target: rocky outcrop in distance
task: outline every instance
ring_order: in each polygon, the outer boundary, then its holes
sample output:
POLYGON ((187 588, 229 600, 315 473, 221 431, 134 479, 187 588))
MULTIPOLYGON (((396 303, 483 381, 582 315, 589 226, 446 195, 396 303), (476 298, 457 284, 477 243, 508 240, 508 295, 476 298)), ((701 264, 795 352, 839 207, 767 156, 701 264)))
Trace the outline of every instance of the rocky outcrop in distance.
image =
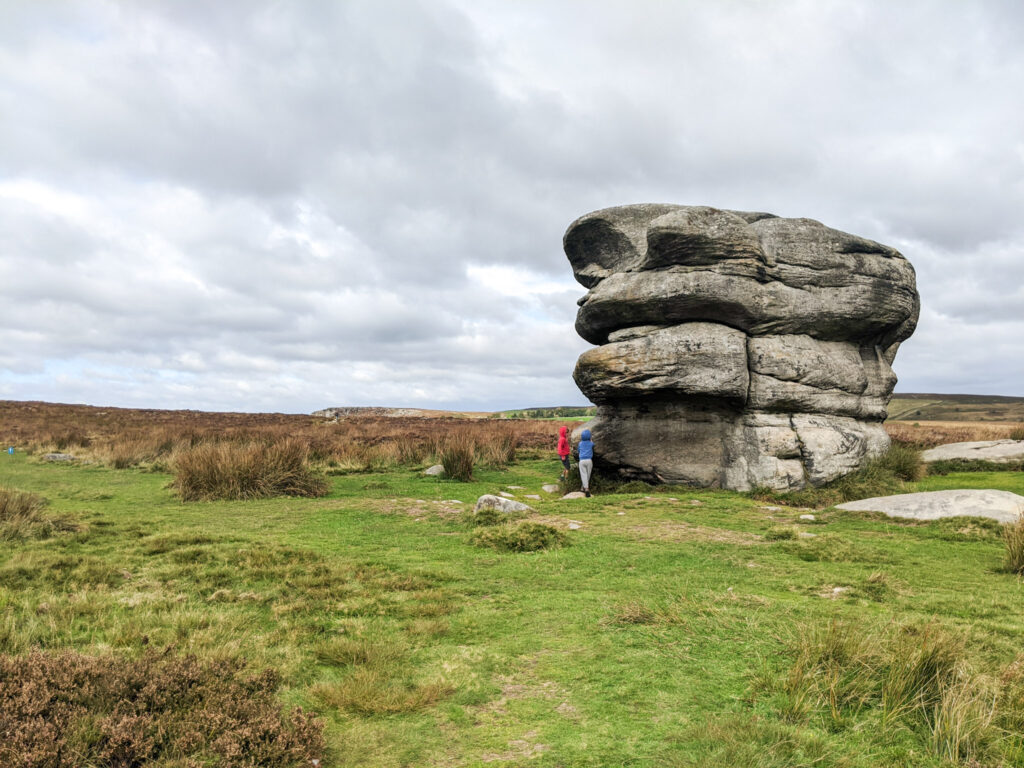
POLYGON ((813 220, 695 206, 643 204, 603 209, 578 218, 566 232, 563 245, 577 280, 590 290, 579 302, 576 330, 596 347, 580 356, 573 375, 582 392, 599 407, 590 425, 597 448, 596 467, 624 477, 743 490, 761 486, 782 490, 821 485, 851 472, 888 447, 889 439, 881 425, 896 381, 891 365, 901 342, 913 334, 920 306, 913 266, 894 248, 830 228, 813 220))

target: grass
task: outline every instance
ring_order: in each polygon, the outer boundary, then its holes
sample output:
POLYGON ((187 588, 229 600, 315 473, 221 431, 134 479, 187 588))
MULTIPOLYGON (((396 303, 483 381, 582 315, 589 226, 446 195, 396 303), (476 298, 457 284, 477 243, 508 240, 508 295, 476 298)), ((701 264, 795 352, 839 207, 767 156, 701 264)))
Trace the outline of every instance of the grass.
MULTIPOLYGON (((265 718, 286 730, 297 712, 322 722, 323 753, 302 756, 328 766, 531 764, 536 766, 705 765, 926 766, 1019 764, 1024 753, 1024 664, 1019 655, 1019 576, 1006 570, 1003 528, 963 520, 922 523, 826 509, 811 523, 798 519, 802 511, 729 491, 619 487, 585 500, 564 501, 539 489, 561 471, 557 459, 521 450, 503 469, 481 459, 467 483, 423 476, 419 467, 392 464, 330 476, 327 496, 181 503, 167 471, 99 464, 42 464, 22 452, 0 458, 0 485, 49 500, 37 513, 76 521, 77 529, 11 540, 0 547, 0 657, 17 665, 36 654, 54 665, 66 654, 98 668, 112 659, 123 668, 169 647, 168 664, 193 656, 197 669, 229 669, 237 682, 270 673, 263 709, 241 714, 234 731, 265 718), (526 553, 474 546, 466 512, 478 496, 510 489, 536 511, 486 529, 548 526, 572 545, 526 553), (928 688, 928 669, 941 670, 941 683, 928 688)), ((898 481, 908 490, 993 486, 1024 494, 1024 474, 971 472, 898 481)))
POLYGON ((174 480, 172 485, 184 501, 239 500, 286 496, 316 497, 327 494, 327 483, 312 472, 308 464, 308 450, 300 443, 289 439, 274 443, 257 442, 249 443, 203 443, 178 453, 173 463, 174 480))

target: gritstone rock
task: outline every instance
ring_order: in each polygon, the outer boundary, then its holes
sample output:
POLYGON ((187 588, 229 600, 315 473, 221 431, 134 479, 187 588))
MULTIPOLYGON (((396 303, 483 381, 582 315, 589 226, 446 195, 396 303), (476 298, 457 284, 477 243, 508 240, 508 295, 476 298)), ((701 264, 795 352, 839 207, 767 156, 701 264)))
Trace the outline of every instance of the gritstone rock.
POLYGON ((626 478, 743 490, 764 486, 779 490, 818 486, 852 472, 890 445, 881 424, 896 380, 891 365, 901 342, 913 333, 920 309, 913 268, 897 250, 812 221, 697 206, 633 205, 600 210, 580 218, 565 232, 564 247, 578 281, 590 290, 579 302, 576 330, 595 346, 580 356, 573 375, 579 387, 599 408, 590 428, 597 448, 595 468, 626 478))
POLYGON ((532 508, 525 504, 520 502, 494 495, 487 494, 478 498, 473 511, 476 513, 485 508, 493 508, 500 512, 508 514, 521 512, 532 511, 532 508))
POLYGON ((430 476, 442 476, 445 474, 443 465, 437 464, 439 465, 434 465, 424 470, 423 474, 430 476))
POLYGON ((997 463, 1006 463, 1024 460, 1024 441, 1005 440, 965 442, 941 445, 923 452, 922 460, 927 463, 943 460, 982 460, 997 463))
POLYGON ((963 489, 896 495, 843 503, 836 506, 844 510, 881 512, 889 516, 922 520, 932 520, 949 517, 969 516, 986 517, 1005 523, 1015 523, 1024 512, 1024 497, 1007 491, 963 489))

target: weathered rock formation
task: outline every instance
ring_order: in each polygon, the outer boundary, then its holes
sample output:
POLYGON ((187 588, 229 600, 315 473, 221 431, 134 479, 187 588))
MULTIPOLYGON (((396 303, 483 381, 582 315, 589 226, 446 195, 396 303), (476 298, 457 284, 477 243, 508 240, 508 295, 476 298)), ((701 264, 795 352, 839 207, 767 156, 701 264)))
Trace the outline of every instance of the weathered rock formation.
POLYGON ((627 477, 745 490, 762 485, 782 490, 822 484, 857 469, 867 457, 884 451, 890 442, 881 425, 896 379, 890 367, 900 343, 912 334, 920 311, 913 267, 891 247, 826 227, 817 221, 693 206, 635 204, 592 212, 572 223, 564 237, 564 247, 578 281, 591 290, 580 300, 576 328, 581 337, 598 346, 580 356, 573 376, 582 391, 599 407, 590 425, 597 446, 596 467, 627 477))

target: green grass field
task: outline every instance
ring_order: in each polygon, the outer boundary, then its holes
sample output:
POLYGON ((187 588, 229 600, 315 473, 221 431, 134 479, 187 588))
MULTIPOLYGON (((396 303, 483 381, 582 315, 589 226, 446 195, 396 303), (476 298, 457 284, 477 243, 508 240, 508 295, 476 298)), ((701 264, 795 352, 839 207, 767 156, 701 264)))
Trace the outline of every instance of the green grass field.
MULTIPOLYGON (((0 540, 0 654, 19 655, 36 648, 134 656, 151 647, 213 659, 236 658, 282 673, 282 702, 316 712, 325 720, 323 766, 734 766, 873 766, 1024 765, 1010 727, 952 755, 932 727, 901 718, 887 721, 874 699, 835 705, 792 683, 800 643, 824 626, 856 627, 858 633, 936 626, 963 641, 963 659, 982 680, 1004 679, 1018 655, 1024 622, 1021 579, 1001 571, 1003 548, 998 526, 955 521, 920 525, 827 510, 814 523, 798 520, 805 510, 771 507, 738 493, 679 490, 558 501, 539 490, 559 474, 556 461, 522 460, 506 471, 478 470, 471 484, 437 480, 411 470, 333 476, 327 498, 182 503, 171 493, 168 473, 40 463, 22 454, 0 457, 0 485, 44 495, 48 513, 78 521, 83 528, 40 539, 0 540), (543 496, 533 517, 567 531, 571 546, 535 553, 502 553, 472 546, 465 514, 477 497, 512 485, 543 496), (765 539, 782 525, 814 537, 765 539)), ((992 487, 1024 494, 1024 472, 930 476, 912 489, 992 487)))

